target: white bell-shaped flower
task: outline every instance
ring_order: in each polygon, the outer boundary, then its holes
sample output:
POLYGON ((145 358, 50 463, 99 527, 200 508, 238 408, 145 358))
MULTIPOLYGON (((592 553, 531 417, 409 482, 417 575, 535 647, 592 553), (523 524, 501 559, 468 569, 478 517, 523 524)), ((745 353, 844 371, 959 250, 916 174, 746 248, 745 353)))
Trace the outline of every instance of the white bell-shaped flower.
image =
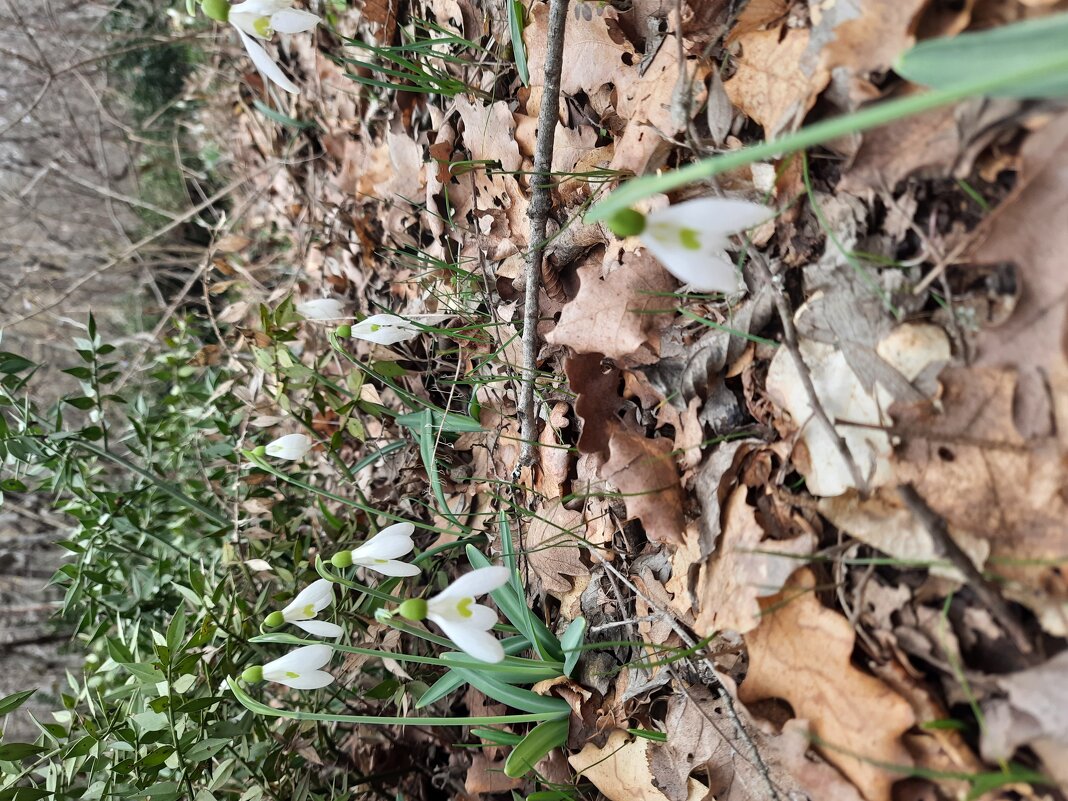
POLYGON ((499 619, 495 610, 475 602, 476 597, 490 592, 504 585, 509 579, 509 570, 502 566, 489 566, 472 571, 459 577, 442 592, 426 601, 425 616, 439 626, 446 635, 460 649, 476 659, 490 663, 500 662, 505 656, 500 642, 489 632, 499 619))
POLYGON ((334 320, 345 317, 344 306, 340 301, 330 298, 321 298, 296 304, 295 308, 297 312, 307 320, 318 321, 325 321, 334 320))
POLYGON ((398 557, 405 556, 413 550, 414 544, 411 536, 414 531, 414 524, 407 522, 400 522, 387 527, 357 548, 352 550, 339 552, 330 559, 334 566, 344 568, 356 564, 389 576, 398 577, 409 577, 420 574, 420 568, 412 564, 399 561, 398 557))
POLYGON ((330 646, 322 644, 316 644, 298 648, 277 659, 270 662, 260 668, 251 668, 242 675, 247 681, 269 680, 297 689, 315 689, 327 686, 334 681, 334 677, 329 673, 321 669, 330 661, 332 654, 330 646), (258 679, 256 676, 256 670, 260 671, 258 679))
POLYGON ((298 33, 310 30, 318 24, 320 18, 311 12, 293 8, 293 0, 246 0, 229 8, 228 21, 235 27, 252 61, 264 76, 287 92, 296 93, 300 90, 282 71, 278 65, 256 40, 269 40, 275 32, 286 34, 298 33))
POLYGON ((742 200, 707 197, 687 201, 652 212, 645 217, 644 226, 638 234, 641 241, 673 276, 696 291, 732 293, 744 288, 738 271, 726 252, 732 236, 771 219, 775 212, 763 205, 742 200))
POLYGON ((267 626, 278 627, 288 622, 311 634, 324 637, 337 638, 343 634, 343 629, 336 624, 315 619, 319 612, 331 605, 334 601, 333 582, 320 578, 301 591, 286 607, 267 616, 265 622, 267 626))
POLYGON ((350 336, 383 345, 390 345, 409 340, 421 334, 422 330, 407 319, 391 314, 375 314, 356 324, 351 326, 350 336))
POLYGON ((283 436, 274 440, 264 448, 266 455, 277 458, 293 461, 298 461, 304 458, 314 443, 308 436, 298 433, 283 436))

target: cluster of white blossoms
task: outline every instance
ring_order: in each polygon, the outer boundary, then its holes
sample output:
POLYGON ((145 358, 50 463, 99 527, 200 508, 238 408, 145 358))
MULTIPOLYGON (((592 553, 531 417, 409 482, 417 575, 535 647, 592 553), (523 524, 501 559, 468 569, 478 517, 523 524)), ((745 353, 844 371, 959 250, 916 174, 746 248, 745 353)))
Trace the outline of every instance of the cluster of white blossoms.
MULTIPOLYGON (((460 577, 440 593, 429 599, 412 598, 399 605, 397 612, 408 619, 417 621, 428 619, 437 624, 459 649, 478 660, 495 663, 505 658, 503 648, 490 631, 497 622, 497 613, 490 608, 476 603, 475 599, 504 585, 508 579, 507 568, 494 566, 474 570, 460 577)), ((414 550, 412 535, 415 527, 412 523, 400 522, 385 528, 357 548, 336 553, 330 561, 335 567, 344 568, 356 565, 393 577, 408 577, 420 574, 420 568, 398 559, 414 550)), ((323 669, 331 659, 332 649, 323 643, 298 648, 274 661, 246 669, 241 677, 247 682, 272 681, 297 689, 317 689, 331 684, 335 677, 323 669)), ((334 582, 320 578, 301 591, 282 610, 269 613, 264 622, 270 629, 291 624, 314 636, 340 638, 345 629, 334 623, 316 618, 334 602, 334 582)))

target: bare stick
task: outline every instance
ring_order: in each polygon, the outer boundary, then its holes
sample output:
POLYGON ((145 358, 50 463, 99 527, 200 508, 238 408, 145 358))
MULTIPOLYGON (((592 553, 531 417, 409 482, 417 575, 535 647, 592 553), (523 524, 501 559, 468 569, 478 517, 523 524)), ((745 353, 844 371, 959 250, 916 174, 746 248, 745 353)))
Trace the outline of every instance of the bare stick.
POLYGON ((522 445, 519 464, 532 465, 537 459, 537 442, 535 396, 535 382, 537 367, 540 276, 548 214, 551 208, 550 182, 555 130, 557 122, 565 26, 569 0, 551 0, 548 32, 544 88, 539 113, 533 170, 531 200, 527 215, 531 224, 530 247, 527 261, 522 345, 523 349, 522 380, 519 407, 522 445))
POLYGON ((930 534, 941 554, 963 574, 967 584, 1000 624, 1019 651, 1025 654, 1033 651, 1027 636, 1013 612, 977 568, 968 556, 950 535, 946 521, 932 509, 912 485, 907 483, 898 487, 898 492, 908 509, 930 534))
POLYGON ((759 255, 754 253, 751 262, 760 279, 768 285, 770 291, 782 324, 784 344, 791 356, 806 393, 815 418, 826 430, 837 451, 846 465, 856 488, 862 497, 867 497, 870 491, 868 482, 844 440, 837 430, 823 406, 814 386, 810 371, 801 354, 793 316, 794 312, 783 287, 776 283, 768 265, 759 255))

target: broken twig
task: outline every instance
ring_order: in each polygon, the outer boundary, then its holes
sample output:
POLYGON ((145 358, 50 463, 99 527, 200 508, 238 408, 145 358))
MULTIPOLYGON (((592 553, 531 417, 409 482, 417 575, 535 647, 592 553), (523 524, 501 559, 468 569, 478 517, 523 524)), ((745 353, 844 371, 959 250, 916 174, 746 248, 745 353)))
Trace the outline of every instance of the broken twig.
POLYGON ((528 214, 531 226, 530 245, 527 259, 522 347, 523 357, 519 411, 522 442, 519 465, 531 465, 536 459, 537 432, 536 427, 535 381, 537 369, 539 301, 541 266, 546 236, 546 224, 551 206, 550 183, 555 130, 557 121, 565 26, 567 14, 568 0, 551 0, 548 32, 544 87, 539 114, 533 169, 531 199, 528 214))

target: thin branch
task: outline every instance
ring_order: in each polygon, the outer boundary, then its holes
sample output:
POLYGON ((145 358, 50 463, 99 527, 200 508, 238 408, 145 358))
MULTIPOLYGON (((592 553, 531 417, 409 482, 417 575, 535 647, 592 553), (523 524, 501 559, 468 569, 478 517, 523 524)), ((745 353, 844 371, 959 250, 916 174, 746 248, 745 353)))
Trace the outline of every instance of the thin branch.
POLYGON ((1031 653, 1033 649, 1027 636, 1018 620, 1012 611, 950 534, 945 519, 936 513, 910 483, 898 486, 898 492, 906 506, 931 536, 940 555, 953 564, 963 575, 967 584, 1000 624, 1014 644, 1021 653, 1031 653))
POLYGON ((537 371, 539 300, 541 265, 546 237, 546 225, 551 206, 550 181, 555 131, 557 121, 562 67, 564 36, 569 0, 551 0, 548 31, 544 89, 540 106, 533 168, 531 200, 528 213, 531 226, 530 245, 527 262, 522 346, 523 354, 521 394, 519 404, 522 443, 519 465, 530 465, 536 461, 537 419, 535 404, 535 382, 537 371))

